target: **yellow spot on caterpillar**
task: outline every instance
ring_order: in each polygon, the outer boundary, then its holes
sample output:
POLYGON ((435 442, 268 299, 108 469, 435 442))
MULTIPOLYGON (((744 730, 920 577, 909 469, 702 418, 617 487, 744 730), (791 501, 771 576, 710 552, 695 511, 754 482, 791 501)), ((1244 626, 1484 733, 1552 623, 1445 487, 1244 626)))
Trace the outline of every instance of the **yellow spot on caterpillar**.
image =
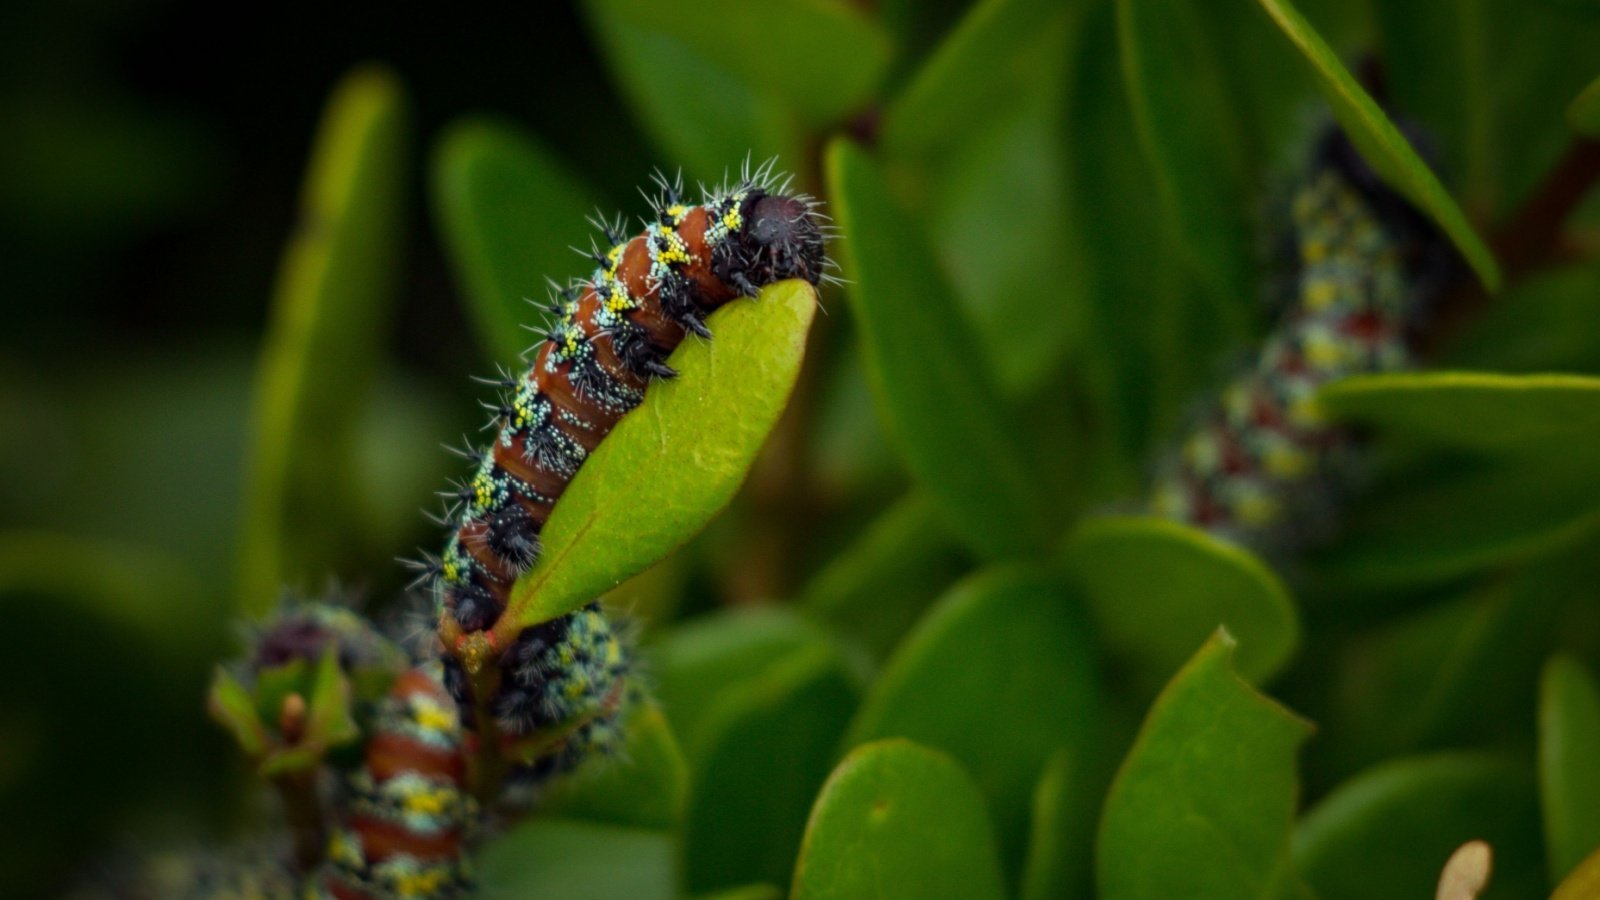
POLYGON ((1243 384, 1236 383, 1226 388, 1223 395, 1223 408, 1228 418, 1234 422, 1248 422, 1254 411, 1254 405, 1252 392, 1250 388, 1243 384))
POLYGON ((1264 464, 1267 471, 1274 476, 1285 479, 1292 479, 1300 477, 1310 469, 1312 461, 1308 454, 1288 444, 1280 444, 1270 448, 1264 456, 1264 464))
POLYGON ((413 719, 419 727, 432 731, 448 731, 454 729, 455 719, 452 713, 441 707, 430 703, 420 704, 413 710, 413 719))
POLYGON ((404 807, 407 812, 420 815, 438 815, 446 809, 450 798, 448 790, 435 788, 418 790, 407 795, 403 800, 404 807))
POLYGON ((428 869, 422 871, 400 874, 394 880, 393 889, 396 896, 407 898, 425 898, 437 895, 445 883, 446 873, 439 869, 428 869))
POLYGON ((656 251, 656 263, 661 264, 684 264, 692 262, 685 243, 675 231, 664 225, 657 225, 658 233, 661 239, 660 243, 656 251))
POLYGON ((342 829, 336 829, 330 836, 327 852, 330 860, 354 868, 360 868, 363 864, 362 852, 352 834, 342 829))
POLYGON ((1346 346, 1332 335, 1315 333, 1307 336, 1304 343, 1304 350, 1308 363, 1318 369, 1331 369, 1343 366, 1349 355, 1346 346))
POLYGON ((609 313, 617 314, 633 308, 632 299, 618 283, 613 285, 607 296, 605 308, 609 313))
POLYGON ((1169 485, 1162 488, 1156 492, 1152 499, 1152 511, 1157 515, 1169 518, 1184 518, 1187 512, 1187 503, 1184 493, 1179 489, 1169 485))
POLYGON ((1258 494, 1251 494, 1240 499, 1236 506, 1236 510, 1239 520, 1249 526, 1259 526, 1267 524, 1277 517, 1279 510, 1279 504, 1269 496, 1258 494))
POLYGON ((1321 407, 1317 402, 1314 393, 1308 393, 1294 400, 1288 407, 1287 412, 1292 423, 1301 428, 1312 428, 1319 427, 1326 422, 1321 407))
POLYGON ((1307 286, 1305 294, 1305 304, 1308 309, 1314 311, 1324 310, 1331 306, 1337 297, 1337 285, 1332 280, 1318 280, 1312 282, 1307 286))
POLYGON ((1215 468, 1219 461, 1220 455, 1215 443, 1207 433, 1201 432, 1190 437, 1185 443, 1183 450, 1183 455, 1186 463, 1193 468, 1208 470, 1215 468))

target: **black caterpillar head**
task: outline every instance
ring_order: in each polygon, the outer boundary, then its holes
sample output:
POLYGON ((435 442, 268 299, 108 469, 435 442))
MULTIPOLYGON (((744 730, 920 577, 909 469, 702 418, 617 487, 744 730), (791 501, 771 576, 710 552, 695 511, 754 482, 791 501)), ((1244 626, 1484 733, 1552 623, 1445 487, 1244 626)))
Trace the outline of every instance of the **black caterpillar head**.
POLYGON ((336 647, 339 666, 347 672, 369 669, 397 672, 404 668, 404 653, 382 633, 354 610, 338 604, 306 601, 283 606, 258 632, 250 637, 249 665, 252 672, 278 667, 300 660, 315 666, 330 645, 336 647))
POLYGON ((825 258, 825 235, 811 200, 804 196, 787 196, 754 189, 743 199, 740 210, 743 226, 727 243, 729 250, 725 280, 737 286, 744 282, 758 287, 791 278, 800 278, 816 285, 824 276, 825 258))

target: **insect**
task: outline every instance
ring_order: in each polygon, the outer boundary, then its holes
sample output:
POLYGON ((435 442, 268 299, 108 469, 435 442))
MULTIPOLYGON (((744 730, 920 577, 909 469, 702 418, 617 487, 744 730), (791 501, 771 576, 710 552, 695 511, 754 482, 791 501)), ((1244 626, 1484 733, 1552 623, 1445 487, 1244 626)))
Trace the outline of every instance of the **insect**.
POLYGON ((584 461, 624 415, 638 405, 651 381, 675 375, 664 360, 689 333, 709 337, 704 318, 723 304, 781 279, 802 278, 815 283, 824 276, 826 224, 808 195, 786 193, 790 179, 773 174, 770 163, 748 172, 731 188, 709 191, 698 206, 683 203, 681 182, 658 177, 661 193, 642 232, 625 239, 619 221, 596 220, 607 246, 591 253, 595 268, 588 277, 553 291, 546 338, 528 352, 533 364, 524 374, 494 381, 504 394, 491 408, 497 436, 488 447, 464 453, 476 466, 472 476, 445 495, 451 535, 442 554, 419 563, 423 580, 433 583, 440 615, 452 617, 467 634, 492 627, 506 604, 512 583, 538 558, 540 531, 553 506, 584 461))
POLYGON ((1326 420, 1315 401, 1320 386, 1347 374, 1398 369, 1411 363, 1408 332, 1442 278, 1438 270, 1445 244, 1404 201, 1382 184, 1341 133, 1333 130, 1317 143, 1310 166, 1289 197, 1286 248, 1292 275, 1280 318, 1259 355, 1214 400, 1158 474, 1151 500, 1152 510, 1251 546, 1270 547, 1298 541, 1330 502, 1332 473, 1349 440, 1345 432, 1326 420))
POLYGON ((349 778, 340 821, 332 831, 321 876, 313 885, 324 896, 347 900, 372 900, 376 898, 445 898, 465 895, 471 887, 464 847, 466 832, 478 813, 476 803, 464 789, 464 736, 454 702, 442 686, 437 664, 427 664, 401 674, 379 706, 364 747, 363 763, 349 778))
MULTIPOLYGON (((495 438, 487 447, 464 452, 475 467, 470 477, 445 495, 449 539, 442 554, 415 564, 433 591, 441 634, 469 635, 493 628, 507 605, 512 585, 540 555, 539 534, 554 505, 581 466, 617 423, 641 402, 650 383, 676 375, 665 360, 688 335, 710 338, 705 318, 720 306, 781 280, 797 278, 816 284, 828 276, 825 243, 832 227, 809 195, 790 192, 791 179, 774 173, 771 162, 744 172, 733 184, 704 192, 698 205, 684 201, 681 180, 656 176, 660 191, 639 233, 625 237, 621 220, 593 219, 605 242, 592 248, 593 271, 585 278, 552 290, 546 336, 525 355, 532 361, 526 372, 492 381, 503 393, 490 407, 495 438)), ((446 645, 445 680, 471 730, 481 708, 494 718, 497 735, 512 744, 531 735, 562 737, 510 774, 535 779, 572 766, 587 746, 605 744, 613 734, 625 689, 626 651, 597 605, 531 627, 496 648, 498 670, 481 698, 472 696, 473 685, 446 645)))

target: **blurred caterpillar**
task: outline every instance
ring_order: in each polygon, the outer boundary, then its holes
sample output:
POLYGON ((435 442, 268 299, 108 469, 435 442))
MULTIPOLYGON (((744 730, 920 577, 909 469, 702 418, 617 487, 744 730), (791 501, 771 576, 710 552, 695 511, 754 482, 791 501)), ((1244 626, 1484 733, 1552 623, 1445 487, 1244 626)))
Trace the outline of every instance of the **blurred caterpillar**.
POLYGON ((400 674, 379 707, 365 745, 362 765, 350 778, 340 820, 331 833, 323 872, 311 885, 307 895, 350 900, 398 900, 402 898, 446 898, 463 896, 472 888, 463 843, 478 811, 474 800, 464 789, 463 735, 455 705, 439 681, 438 665, 430 664, 400 674))
POLYGON ((688 333, 709 337, 704 318, 720 306, 783 279, 800 278, 815 284, 824 278, 826 224, 809 195, 788 193, 790 178, 773 174, 770 162, 744 174, 731 188, 708 191, 698 206, 683 203, 680 184, 657 177, 662 192, 642 233, 624 239, 620 221, 597 221, 609 249, 592 252, 596 267, 588 278, 554 293, 547 337, 529 352, 534 364, 524 375, 497 382, 506 394, 493 410, 497 437, 487 449, 465 453, 475 466, 475 473, 447 498, 451 535, 441 556, 418 563, 424 581, 431 582, 446 652, 445 680, 472 729, 477 709, 488 709, 504 742, 522 747, 513 757, 527 764, 514 778, 566 768, 587 742, 601 741, 612 727, 623 696, 624 651, 597 606, 509 635, 493 635, 494 674, 476 683, 487 696, 478 698, 454 654, 468 636, 493 628, 506 606, 513 583, 540 555, 539 534, 554 504, 585 460, 623 416, 640 403, 650 382, 675 375, 664 361, 688 333), (531 752, 525 737, 559 737, 558 745, 531 752))
POLYGON ((1325 517, 1315 513, 1330 500, 1333 477, 1348 436, 1324 419, 1316 404, 1316 392, 1325 383, 1350 374, 1400 369, 1412 361, 1407 338, 1450 262, 1449 250, 1422 217, 1382 183, 1336 128, 1318 141, 1309 169, 1288 198, 1288 252, 1292 276, 1290 295, 1259 356, 1203 412, 1197 425, 1158 471, 1149 505, 1156 514, 1184 521, 1251 547, 1270 548, 1297 541, 1325 517))

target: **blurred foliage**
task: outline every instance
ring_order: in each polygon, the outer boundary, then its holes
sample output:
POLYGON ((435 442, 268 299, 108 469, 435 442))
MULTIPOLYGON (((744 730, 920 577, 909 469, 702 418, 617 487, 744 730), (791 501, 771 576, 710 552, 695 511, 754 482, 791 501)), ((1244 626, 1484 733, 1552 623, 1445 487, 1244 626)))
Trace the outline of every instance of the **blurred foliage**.
POLYGON ((0 681, 0 895, 59 890, 119 848, 251 832, 267 805, 243 787, 201 702, 213 661, 233 655, 232 615, 335 580, 362 591, 380 618, 411 609, 392 558, 435 538, 414 511, 451 472, 436 446, 477 425, 464 373, 515 364, 545 284, 579 273, 586 212, 627 203, 653 164, 704 183, 774 154, 838 221, 845 284, 811 295, 783 288, 726 312, 716 343, 685 345, 687 397, 664 391, 610 440, 558 511, 576 523, 568 555, 554 518, 534 618, 567 607, 666 556, 609 598, 636 613, 657 705, 635 711, 626 754, 559 787, 542 817, 486 844, 477 864, 485 896, 694 896, 1369 897, 1426 897, 1451 851, 1471 837, 1494 846, 1493 897, 1578 896, 1595 880, 1600 800, 1600 475, 1587 454, 1600 423, 1600 267, 1592 203, 1531 274, 1497 262, 1492 247, 1574 138, 1595 133, 1600 7, 1566 0, 1154 3, 1144 0, 704 3, 592 0, 506 18, 371 19, 307 5, 269 15, 255 52, 189 39, 182 20, 212 21, 198 4, 13 5, 0 32, 0 240, 9 326, 0 336, 0 607, 15 647, 0 681), (1372 439, 1342 516, 1308 555, 1265 558, 1188 527, 1126 514, 1149 468, 1196 402, 1261 333, 1274 284, 1261 215, 1330 109, 1379 173, 1441 227, 1492 296, 1467 316, 1426 321, 1435 370, 1350 379, 1320 399, 1372 439), (317 105, 340 71, 371 56, 332 93, 307 173, 302 160, 317 105), (270 257, 294 223, 275 292, 270 257), (736 489, 720 522, 679 547, 736 489))

